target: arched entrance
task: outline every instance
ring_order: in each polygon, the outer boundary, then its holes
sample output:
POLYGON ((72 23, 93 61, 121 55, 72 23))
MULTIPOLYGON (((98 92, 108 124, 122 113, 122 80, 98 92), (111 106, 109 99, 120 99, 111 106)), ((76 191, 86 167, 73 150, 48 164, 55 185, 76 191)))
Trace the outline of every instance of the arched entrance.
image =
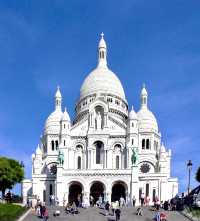
POLYGON ((73 182, 69 185, 69 189, 68 202, 70 203, 75 202, 77 206, 78 205, 80 200, 82 203, 82 197, 83 187, 81 183, 79 182, 73 182))
POLYGON ((119 201, 120 197, 122 197, 126 200, 127 185, 123 182, 122 181, 118 181, 114 183, 112 187, 112 191, 111 200, 112 202, 117 201, 119 201))
POLYGON ((104 194, 105 188, 104 184, 99 181, 96 181, 91 185, 90 190, 90 196, 92 196, 93 200, 93 204, 97 204, 96 203, 99 199, 100 195, 102 197, 102 201, 104 201, 104 194))

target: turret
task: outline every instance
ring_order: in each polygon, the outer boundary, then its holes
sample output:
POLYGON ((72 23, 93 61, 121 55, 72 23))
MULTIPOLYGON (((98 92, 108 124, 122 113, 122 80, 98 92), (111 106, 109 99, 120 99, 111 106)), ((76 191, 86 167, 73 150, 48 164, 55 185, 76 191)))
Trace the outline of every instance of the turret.
POLYGON ((148 102, 148 95, 147 91, 145 87, 145 84, 143 84, 143 86, 140 97, 141 99, 141 109, 146 108, 147 108, 148 102))
POLYGON ((55 110, 61 110, 62 108, 62 96, 60 91, 60 87, 58 85, 57 90, 55 96, 55 110))
POLYGON ((103 67, 107 68, 107 50, 106 43, 104 39, 104 35, 102 32, 100 42, 99 41, 98 53, 98 65, 99 67, 103 67))
POLYGON ((61 140, 62 146, 66 146, 66 139, 68 139, 70 135, 71 124, 69 115, 65 107, 65 110, 62 116, 61 123, 61 140))

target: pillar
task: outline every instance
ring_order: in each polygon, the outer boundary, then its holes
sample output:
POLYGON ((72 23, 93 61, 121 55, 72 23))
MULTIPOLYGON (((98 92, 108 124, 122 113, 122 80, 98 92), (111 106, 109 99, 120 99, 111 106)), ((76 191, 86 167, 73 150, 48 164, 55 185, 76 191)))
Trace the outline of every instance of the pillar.
POLYGON ((131 195, 130 193, 131 199, 130 199, 132 203, 132 199, 134 195, 136 199, 136 205, 139 205, 139 185, 138 172, 138 168, 137 164, 136 166, 133 165, 131 169, 131 195))

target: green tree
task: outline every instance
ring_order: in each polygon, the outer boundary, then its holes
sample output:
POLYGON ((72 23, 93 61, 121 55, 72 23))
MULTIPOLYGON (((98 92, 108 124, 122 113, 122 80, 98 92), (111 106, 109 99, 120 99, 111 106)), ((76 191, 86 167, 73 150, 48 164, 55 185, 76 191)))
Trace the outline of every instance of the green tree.
POLYGON ((24 170, 22 166, 18 161, 4 157, 0 157, 0 191, 2 191, 2 196, 6 195, 5 194, 5 190, 13 188, 14 185, 21 182, 23 180, 24 176, 24 170))
POLYGON ((196 173, 196 179, 199 183, 200 181, 200 167, 199 167, 196 173))

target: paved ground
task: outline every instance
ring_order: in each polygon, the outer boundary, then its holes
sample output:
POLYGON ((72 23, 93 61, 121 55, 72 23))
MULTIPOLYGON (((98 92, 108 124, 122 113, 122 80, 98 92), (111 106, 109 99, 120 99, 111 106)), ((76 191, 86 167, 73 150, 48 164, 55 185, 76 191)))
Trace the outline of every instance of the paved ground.
MULTIPOLYGON (((53 212, 57 208, 53 207, 55 208, 49 208, 49 221, 113 221, 115 220, 113 216, 105 216, 104 214, 104 210, 99 209, 97 208, 79 209, 80 214, 74 215, 65 214, 63 207, 58 209, 61 211, 61 215, 58 217, 53 217, 53 212)), ((155 213, 148 208, 144 208, 144 212, 143 210, 144 215, 142 217, 140 216, 136 216, 135 213, 136 209, 134 208, 123 208, 122 211, 121 217, 121 221, 152 221, 153 218, 155 213)), ((188 219, 177 212, 174 212, 170 211, 165 213, 169 214, 168 215, 168 220, 171 221, 189 221, 188 219)), ((40 219, 35 215, 33 211, 23 220, 26 221, 39 221, 40 219)))

